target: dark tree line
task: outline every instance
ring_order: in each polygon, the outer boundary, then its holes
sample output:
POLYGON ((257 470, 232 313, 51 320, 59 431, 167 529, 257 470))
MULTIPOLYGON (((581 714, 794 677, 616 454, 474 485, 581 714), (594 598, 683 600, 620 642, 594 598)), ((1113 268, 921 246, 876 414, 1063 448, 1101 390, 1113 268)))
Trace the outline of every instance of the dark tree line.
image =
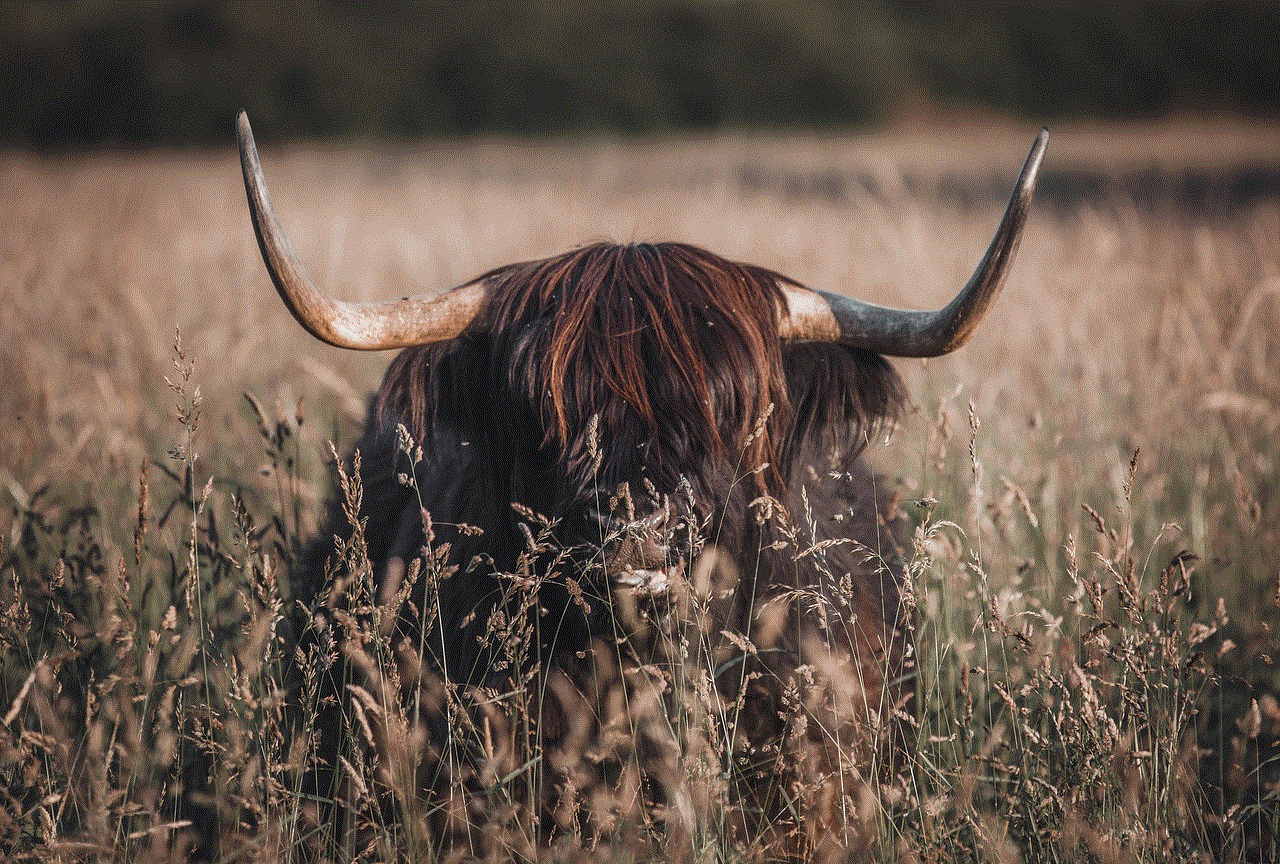
POLYGON ((282 3, 152 2, 0 3, 0 140, 37 147, 218 142, 228 140, 233 112, 248 107, 262 136, 521 134, 590 130, 642 133, 678 129, 840 126, 865 122, 916 106, 969 107, 1048 120, 1070 115, 1127 116, 1182 110, 1231 110, 1274 115, 1280 100, 1271 53, 1275 10, 1267 5, 1187 3, 949 3, 806 0, 478 0, 474 2, 282 3))

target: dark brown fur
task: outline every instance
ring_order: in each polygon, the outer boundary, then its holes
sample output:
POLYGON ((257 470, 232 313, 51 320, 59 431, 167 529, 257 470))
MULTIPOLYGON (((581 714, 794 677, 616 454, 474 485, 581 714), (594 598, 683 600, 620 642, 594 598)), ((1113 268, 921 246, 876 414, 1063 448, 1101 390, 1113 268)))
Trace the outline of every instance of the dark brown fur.
MULTIPOLYGON (((595 244, 551 258, 501 267, 474 280, 488 287, 488 305, 468 330, 452 341, 403 350, 387 371, 360 443, 369 551, 377 579, 423 554, 425 508, 434 522, 433 544, 452 543, 451 559, 462 571, 440 585, 440 617, 427 644, 430 664, 452 681, 479 683, 493 667, 491 650, 481 644, 488 616, 501 602, 504 574, 515 571, 527 546, 516 504, 556 521, 556 541, 565 549, 599 547, 611 497, 625 482, 642 517, 666 500, 683 502, 677 515, 733 560, 742 575, 733 626, 752 633, 761 604, 792 591, 810 599, 793 603, 788 625, 761 665, 765 683, 756 685, 762 734, 777 734, 781 694, 815 636, 853 660, 870 712, 883 718, 910 699, 911 616, 903 608, 901 567, 883 492, 858 457, 880 424, 895 417, 904 397, 898 376, 879 355, 838 345, 780 341, 778 314, 785 277, 681 244, 595 244), (801 547, 775 548, 777 526, 754 518, 766 497, 779 503, 801 529, 801 547), (396 425, 405 425, 423 452, 415 467, 397 445, 396 425), (455 527, 464 523, 484 529, 478 536, 455 527), (396 481, 412 471, 416 490, 396 481), (797 555, 814 542, 821 551, 797 555)), ((541 658, 570 664, 594 637, 613 634, 607 566, 573 573, 593 602, 575 603, 561 573, 539 589, 541 658)), ((320 543, 313 553, 298 594, 308 602, 317 595, 331 544, 320 543)), ((346 534, 345 517, 336 508, 322 537, 346 534)))
MULTIPOLYGON (((692 246, 677 243, 620 245, 596 243, 553 258, 504 266, 472 280, 490 287, 490 306, 472 329, 494 335, 496 358, 508 365, 510 388, 536 407, 544 445, 558 448, 581 486, 596 481, 583 473, 590 464, 582 434, 591 415, 600 414, 600 441, 627 440, 638 428, 656 436, 678 431, 693 451, 739 459, 751 466, 775 460, 776 422, 750 442, 752 428, 771 403, 780 418, 787 415, 788 403, 778 333, 779 281, 790 281, 764 268, 732 263, 692 246)), ((435 346, 408 349, 396 359, 384 380, 379 399, 383 419, 405 417, 421 439, 439 414, 434 389, 421 386, 435 346)))

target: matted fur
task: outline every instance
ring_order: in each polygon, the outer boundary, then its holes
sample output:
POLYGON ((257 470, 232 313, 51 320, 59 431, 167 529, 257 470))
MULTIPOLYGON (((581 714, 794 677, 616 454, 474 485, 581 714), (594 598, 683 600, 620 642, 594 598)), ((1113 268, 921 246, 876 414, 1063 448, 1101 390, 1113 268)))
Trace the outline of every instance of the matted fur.
MULTIPOLYGON (((361 452, 370 557, 379 578, 393 558, 402 564, 419 556, 424 541, 421 508, 431 513, 438 542, 452 542, 455 562, 471 569, 448 593, 442 615, 450 656, 436 659, 453 674, 466 681, 481 659, 475 647, 486 603, 493 603, 498 587, 484 573, 510 572, 525 546, 514 503, 561 522, 566 545, 599 541, 598 527, 584 522, 584 509, 607 510, 608 499, 624 481, 638 493, 647 481, 660 494, 675 496, 683 482, 691 487, 699 520, 716 514, 720 544, 738 550, 747 539, 746 507, 761 492, 788 504, 802 484, 816 488, 816 473, 844 472, 872 481, 856 460, 879 424, 895 417, 904 398, 900 380, 888 362, 873 353, 826 343, 783 344, 778 337, 779 283, 792 281, 765 268, 738 264, 687 244, 592 244, 552 258, 500 267, 473 280, 489 287, 488 305, 468 331, 452 341, 405 349, 393 359, 356 448, 361 452), (415 491, 396 481, 412 467, 397 445, 396 425, 405 424, 422 450, 415 491), (484 534, 470 535, 450 529, 455 523, 479 526, 484 534)), ((315 596, 334 534, 345 536, 345 517, 336 505, 301 584, 301 597, 315 596)), ((591 625, 569 609, 558 633, 584 639, 591 625)), ((845 533, 874 548, 876 538, 845 533)))
MULTIPOLYGON (((812 649, 819 642, 849 662, 870 725, 882 731, 915 690, 909 668, 912 616, 903 606, 901 565, 889 501, 859 456, 880 424, 894 418, 904 399, 900 379, 882 356, 831 343, 783 343, 777 329, 783 276, 681 244, 595 244, 551 258, 501 267, 474 280, 487 287, 487 305, 469 329, 451 341, 405 349, 391 362, 360 441, 365 536, 376 581, 401 572, 425 550, 446 545, 457 572, 437 584, 439 614, 427 635, 403 625, 436 673, 457 684, 484 684, 510 672, 485 641, 486 626, 528 551, 529 512, 551 519, 558 548, 586 550, 582 559, 559 557, 550 578, 538 582, 538 662, 576 670, 593 639, 615 636, 608 555, 580 567, 603 540, 600 514, 611 515, 620 483, 630 487, 633 519, 674 502, 673 514, 731 560, 742 579, 724 627, 753 635, 764 604, 790 596, 789 623, 748 667, 756 738, 781 735, 785 690, 799 665, 823 661, 812 649), (789 512, 804 528, 800 546, 781 544, 776 513, 789 512), (396 427, 405 426, 421 453, 405 453, 396 427)), ((322 586, 334 535, 348 536, 347 517, 336 504, 321 540, 313 550, 298 595, 309 603, 322 586)), ((420 584, 412 608, 427 608, 420 584)))
POLYGON ((874 354, 836 348, 817 366, 820 382, 805 382, 799 394, 809 400, 793 413, 777 325, 782 283, 799 284, 766 268, 732 262, 685 243, 630 244, 596 243, 555 257, 500 267, 471 281, 489 287, 489 303, 468 332, 454 342, 405 349, 387 370, 377 401, 379 426, 405 422, 419 441, 431 441, 435 424, 486 408, 475 392, 471 408, 449 401, 445 367, 464 342, 488 342, 485 360, 488 393, 503 400, 489 405, 497 419, 508 407, 523 409, 542 436, 538 444, 554 448, 581 488, 634 478, 634 472, 618 465, 614 476, 588 473, 586 426, 597 416, 596 438, 617 453, 643 434, 659 447, 664 439, 683 446, 674 461, 649 451, 648 467, 697 473, 689 455, 730 458, 744 466, 771 465, 775 470, 759 475, 786 483, 780 462, 797 437, 837 420, 847 441, 865 440, 877 423, 895 415, 903 395, 896 374, 874 354), (840 357, 860 359, 860 368, 832 376, 840 357), (755 425, 771 410, 773 419, 754 437, 755 425))

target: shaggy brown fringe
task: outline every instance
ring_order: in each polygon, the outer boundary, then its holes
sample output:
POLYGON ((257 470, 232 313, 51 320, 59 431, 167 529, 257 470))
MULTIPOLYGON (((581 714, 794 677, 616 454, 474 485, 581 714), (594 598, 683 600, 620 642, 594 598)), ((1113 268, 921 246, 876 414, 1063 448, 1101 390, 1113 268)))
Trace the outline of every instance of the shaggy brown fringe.
MULTIPOLYGON (((512 357, 531 361, 512 364, 512 370, 524 369, 530 380, 514 383, 540 405, 547 444, 573 447, 593 408, 605 406, 606 415, 599 418, 601 438, 638 418, 654 436, 674 427, 704 438, 691 442, 694 452, 745 457, 745 465, 778 464, 779 432, 776 421, 754 429, 772 408, 774 418, 787 416, 788 400, 778 329, 781 283, 798 284, 766 268, 732 262, 691 245, 679 243, 620 244, 599 242, 550 258, 499 267, 467 283, 489 286, 488 307, 471 327, 514 340, 512 357)), ((424 431, 428 424, 430 394, 414 384, 422 379, 411 369, 428 355, 408 348, 389 369, 378 398, 378 407, 407 406, 412 427, 424 431)))

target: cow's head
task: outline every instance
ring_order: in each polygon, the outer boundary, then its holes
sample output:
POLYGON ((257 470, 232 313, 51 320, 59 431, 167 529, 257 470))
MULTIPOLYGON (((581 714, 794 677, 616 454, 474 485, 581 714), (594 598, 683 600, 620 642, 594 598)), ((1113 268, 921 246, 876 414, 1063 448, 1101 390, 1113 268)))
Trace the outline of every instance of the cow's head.
MULTIPOLYGON (((1025 222, 1048 133, 1038 135, 991 245, 968 283, 945 308, 928 312, 890 309, 810 288, 764 268, 739 264, 684 244, 593 244, 547 259, 501 267, 453 290, 381 303, 350 303, 321 295, 297 260, 271 206, 247 117, 241 113, 238 128, 244 183, 261 252, 278 293, 297 320, 316 337, 338 347, 366 350, 406 348, 389 370, 380 399, 386 415, 405 421, 429 449, 473 447, 469 455, 508 475, 491 491, 560 521, 574 539, 599 541, 621 522, 671 529, 677 512, 692 525, 733 510, 729 496, 779 492, 787 486, 803 438, 817 427, 839 426, 849 438, 862 438, 897 406, 897 381, 879 356, 934 357, 963 345, 999 293, 1025 222), (804 343, 838 345, 843 350, 810 357, 801 372, 788 366, 806 361, 804 343), (625 482, 632 492, 630 506, 612 495, 625 482)), ((612 546, 614 578, 662 570, 667 549, 639 532, 612 546)))

